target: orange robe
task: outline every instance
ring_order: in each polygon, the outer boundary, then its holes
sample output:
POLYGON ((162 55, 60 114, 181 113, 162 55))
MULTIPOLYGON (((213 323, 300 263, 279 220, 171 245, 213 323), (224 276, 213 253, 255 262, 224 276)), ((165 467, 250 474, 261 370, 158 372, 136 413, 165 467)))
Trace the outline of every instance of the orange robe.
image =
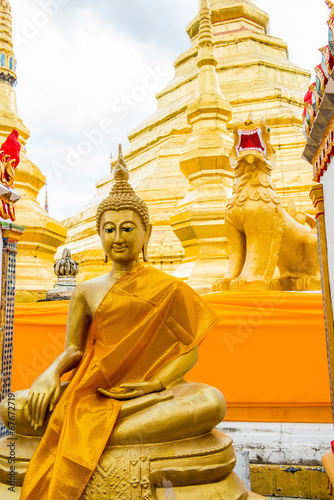
POLYGON ((56 406, 40 444, 29 464, 20 499, 26 500, 53 500, 57 498, 72 500, 79 499, 101 456, 114 426, 122 403, 101 394, 97 388, 117 390, 122 383, 134 383, 148 380, 166 363, 188 352, 196 346, 219 319, 192 289, 181 281, 153 268, 138 264, 112 286, 96 311, 90 330, 90 338, 84 355, 69 385, 56 406))

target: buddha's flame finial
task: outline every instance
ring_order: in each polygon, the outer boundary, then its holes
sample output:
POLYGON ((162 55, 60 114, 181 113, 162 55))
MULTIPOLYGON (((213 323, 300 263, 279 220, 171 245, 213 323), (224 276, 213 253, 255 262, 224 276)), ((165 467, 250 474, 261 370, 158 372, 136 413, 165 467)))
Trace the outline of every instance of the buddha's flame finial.
POLYGON ((0 0, 0 10, 6 12, 10 14, 11 12, 11 8, 10 4, 8 0, 0 0))
POLYGON ((115 182, 118 183, 122 181, 128 181, 129 179, 129 173, 123 156, 121 143, 119 145, 118 161, 115 168, 114 175, 115 182))
POLYGON ((114 178, 115 182, 108 197, 100 203, 97 211, 96 222, 96 228, 98 233, 100 233, 100 224, 102 215, 107 211, 131 210, 136 212, 141 218, 145 230, 147 230, 149 226, 149 214, 148 209, 144 201, 138 197, 129 182, 129 173, 123 157, 121 143, 119 146, 118 160, 114 172, 114 178))

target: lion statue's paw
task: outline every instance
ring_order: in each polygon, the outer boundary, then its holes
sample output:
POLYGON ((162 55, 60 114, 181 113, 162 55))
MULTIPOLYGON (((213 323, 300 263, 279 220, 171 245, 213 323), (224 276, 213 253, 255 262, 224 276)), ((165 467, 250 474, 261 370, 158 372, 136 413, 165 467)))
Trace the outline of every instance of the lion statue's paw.
POLYGON ((219 280, 214 283, 212 287, 212 291, 214 292, 225 291, 230 291, 230 280, 228 279, 222 279, 224 280, 219 280))
POLYGON ((230 287, 231 291, 239 291, 244 288, 247 284, 245 279, 241 277, 240 277, 233 279, 230 284, 230 287))
POLYGON ((270 282, 269 289, 275 291, 291 291, 292 289, 291 281, 289 277, 281 277, 276 279, 272 279, 270 282))
POLYGON ((267 280, 261 276, 258 275, 247 279, 241 276, 236 278, 231 281, 230 287, 232 291, 238 291, 245 290, 249 291, 254 290, 266 290, 269 288, 269 284, 267 280))
POLYGON ((296 286, 297 291, 315 291, 320 289, 321 287, 321 282, 320 278, 314 277, 316 276, 306 275, 306 276, 299 277, 297 281, 296 286))
POLYGON ((269 287, 270 290, 276 291, 280 291, 282 290, 281 281, 280 279, 274 279, 272 280, 271 281, 269 287))

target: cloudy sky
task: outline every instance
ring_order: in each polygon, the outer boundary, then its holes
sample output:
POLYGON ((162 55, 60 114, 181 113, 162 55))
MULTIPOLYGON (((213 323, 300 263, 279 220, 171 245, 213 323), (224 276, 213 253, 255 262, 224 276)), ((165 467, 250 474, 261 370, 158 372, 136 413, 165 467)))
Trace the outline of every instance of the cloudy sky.
MULTIPOLYGON (((155 94, 164 87, 174 74, 173 60, 191 45, 184 28, 197 13, 199 0, 11 0, 13 15, 13 31, 16 57, 18 61, 18 82, 17 91, 19 114, 32 133, 26 148, 29 156, 48 178, 50 214, 60 220, 72 215, 92 198, 95 192, 95 183, 110 172, 110 152, 116 153, 118 142, 128 145, 127 134, 151 114, 156 108, 155 94)), ((256 0, 257 4, 271 15, 270 33, 287 41, 291 60, 304 68, 311 70, 321 59, 317 49, 327 43, 327 29, 328 9, 323 0, 256 0)), ((41 203, 45 192, 40 192, 41 203)))

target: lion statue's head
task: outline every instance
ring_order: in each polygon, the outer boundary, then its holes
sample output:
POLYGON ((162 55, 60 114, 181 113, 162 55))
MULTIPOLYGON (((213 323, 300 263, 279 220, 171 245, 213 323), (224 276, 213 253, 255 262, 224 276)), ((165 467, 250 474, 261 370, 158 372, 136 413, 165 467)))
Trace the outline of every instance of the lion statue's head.
POLYGON ((234 143, 230 157, 231 165, 234 170, 236 176, 242 175, 243 171, 247 166, 254 165, 261 170, 265 169, 269 174, 275 166, 276 156, 276 152, 270 142, 270 130, 264 119, 256 120, 251 113, 244 123, 239 122, 232 124, 231 129, 234 133, 234 143))

